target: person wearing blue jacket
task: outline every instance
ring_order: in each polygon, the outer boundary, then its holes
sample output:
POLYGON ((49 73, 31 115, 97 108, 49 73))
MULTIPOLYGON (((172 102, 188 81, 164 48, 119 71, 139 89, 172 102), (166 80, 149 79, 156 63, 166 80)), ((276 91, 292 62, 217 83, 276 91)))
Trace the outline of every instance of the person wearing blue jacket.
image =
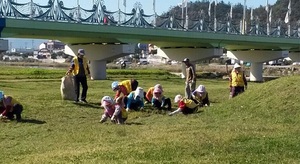
POLYGON ((144 97, 144 93, 143 88, 139 87, 138 86, 136 90, 131 92, 126 98, 125 96, 126 100, 124 100, 124 101, 126 105, 126 111, 134 110, 136 111, 143 110, 144 106, 144 100, 143 102, 144 97))

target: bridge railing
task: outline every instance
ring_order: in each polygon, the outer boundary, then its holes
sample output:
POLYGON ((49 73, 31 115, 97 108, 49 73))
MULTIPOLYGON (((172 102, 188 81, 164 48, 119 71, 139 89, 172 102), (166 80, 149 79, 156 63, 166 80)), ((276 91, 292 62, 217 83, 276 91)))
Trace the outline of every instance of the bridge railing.
POLYGON ((102 0, 97 0, 94 4, 91 9, 85 9, 80 6, 72 7, 65 7, 63 1, 57 0, 49 0, 47 4, 43 5, 40 5, 32 1, 25 3, 18 3, 11 0, 0 0, 0 17, 4 18, 21 19, 28 19, 40 21, 51 21, 75 23, 89 24, 102 25, 123 26, 139 28, 159 28, 173 30, 208 32, 233 34, 246 35, 251 35, 277 37, 293 37, 300 38, 300 27, 295 27, 290 30, 284 27, 280 24, 276 26, 269 27, 265 25, 260 25, 258 21, 252 21, 243 28, 242 21, 238 24, 234 23, 229 20, 217 21, 209 20, 202 18, 198 20, 190 20, 192 19, 185 20, 172 15, 161 16, 154 14, 148 15, 144 13, 141 3, 137 2, 131 11, 127 13, 120 10, 116 11, 109 11, 102 0))

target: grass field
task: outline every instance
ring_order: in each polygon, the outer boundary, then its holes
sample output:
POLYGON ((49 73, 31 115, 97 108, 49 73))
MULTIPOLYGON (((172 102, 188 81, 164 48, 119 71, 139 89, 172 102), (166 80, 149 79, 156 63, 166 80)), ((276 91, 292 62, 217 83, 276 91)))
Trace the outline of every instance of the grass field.
POLYGON ((88 81, 89 86, 87 100, 90 104, 75 104, 71 102, 61 100, 60 90, 61 78, 65 74, 66 69, 42 69, 0 66, 0 90, 18 99, 24 106, 23 116, 24 120, 20 124, 15 121, 7 122, 0 122, 0 163, 22 163, 27 164, 56 163, 81 163, 109 164, 137 163, 162 164, 237 163, 300 163, 300 99, 298 95, 300 91, 299 76, 284 77, 264 83, 249 83, 247 92, 233 99, 228 100, 228 82, 221 79, 204 79, 198 78, 197 85, 204 84, 208 90, 212 106, 207 108, 203 108, 201 112, 186 116, 179 114, 171 117, 165 114, 153 113, 147 105, 148 112, 130 112, 126 125, 116 125, 109 122, 100 125, 99 121, 103 110, 99 105, 101 98, 106 95, 113 96, 114 92, 110 88, 111 82, 115 80, 125 80, 131 78, 135 78, 139 81, 139 85, 145 89, 159 83, 164 87, 165 95, 173 100, 175 94, 184 94, 184 81, 178 77, 161 70, 108 70, 108 79, 99 81, 88 81))

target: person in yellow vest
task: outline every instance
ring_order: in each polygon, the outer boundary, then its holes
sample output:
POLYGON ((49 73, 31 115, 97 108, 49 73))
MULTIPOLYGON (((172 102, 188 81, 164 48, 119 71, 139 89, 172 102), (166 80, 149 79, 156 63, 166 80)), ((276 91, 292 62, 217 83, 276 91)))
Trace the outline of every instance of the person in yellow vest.
POLYGON ((246 88, 247 90, 247 81, 243 71, 242 72, 241 66, 237 63, 235 63, 232 71, 229 78, 231 90, 230 93, 230 98, 232 98, 245 91, 246 88))
POLYGON ((176 95, 175 99, 174 100, 175 103, 178 103, 178 109, 174 111, 169 113, 169 116, 171 116, 178 113, 189 114, 195 113, 198 109, 198 104, 197 104, 192 100, 184 97, 180 95, 176 95))
POLYGON ((210 100, 209 102, 208 91, 207 93, 206 89, 204 85, 199 85, 196 90, 192 93, 192 100, 196 102, 194 103, 196 103, 201 107, 206 106, 210 106, 210 100))
POLYGON ((112 82, 111 87, 114 92, 116 92, 114 100, 115 99, 116 99, 123 94, 123 96, 128 96, 131 92, 136 90, 138 86, 138 81, 134 79, 130 79, 132 80, 125 80, 120 82, 116 81, 112 82))
POLYGON ((0 119, 4 121, 8 120, 12 120, 14 119, 14 115, 16 115, 16 119, 19 123, 22 119, 21 114, 23 110, 23 106, 14 98, 12 96, 6 95, 3 94, 3 91, 0 91, 0 119))
POLYGON ((85 58, 85 53, 84 49, 79 49, 77 55, 78 56, 75 56, 71 62, 71 65, 67 73, 68 74, 72 73, 74 78, 75 91, 76 95, 75 103, 79 102, 80 87, 80 83, 82 87, 82 94, 81 92, 80 102, 87 103, 86 99, 88 87, 87 82, 87 76, 91 75, 90 74, 89 66, 88 65, 88 61, 86 57, 85 58))

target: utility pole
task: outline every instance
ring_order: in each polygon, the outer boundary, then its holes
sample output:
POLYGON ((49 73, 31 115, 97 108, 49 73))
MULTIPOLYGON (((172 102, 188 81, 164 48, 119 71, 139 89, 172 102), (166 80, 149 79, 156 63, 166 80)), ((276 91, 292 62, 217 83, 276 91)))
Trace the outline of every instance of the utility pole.
POLYGON ((243 14, 242 27, 242 34, 245 34, 246 32, 246 0, 244 0, 244 5, 243 14))

